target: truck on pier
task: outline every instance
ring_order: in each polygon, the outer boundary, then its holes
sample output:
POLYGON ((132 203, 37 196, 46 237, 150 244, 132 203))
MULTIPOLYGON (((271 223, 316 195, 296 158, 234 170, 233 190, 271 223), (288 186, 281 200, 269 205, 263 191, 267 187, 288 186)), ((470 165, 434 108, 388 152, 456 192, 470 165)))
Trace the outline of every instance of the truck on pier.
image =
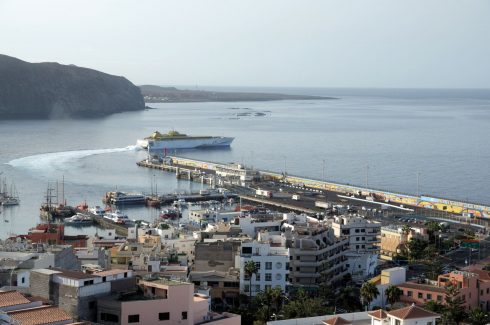
POLYGON ((273 195, 272 191, 267 190, 257 189, 255 193, 255 196, 271 198, 273 197, 273 195))

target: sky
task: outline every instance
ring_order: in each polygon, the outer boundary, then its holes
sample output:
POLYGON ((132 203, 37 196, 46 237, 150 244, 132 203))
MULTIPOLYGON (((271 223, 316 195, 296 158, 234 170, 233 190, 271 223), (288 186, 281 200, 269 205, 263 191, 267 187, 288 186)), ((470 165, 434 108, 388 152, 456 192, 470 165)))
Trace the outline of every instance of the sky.
POLYGON ((31 62, 56 62, 92 68, 112 74, 124 76, 136 84, 216 86, 415 88, 490 88, 490 0, 241 0, 179 0, 175 1, 153 0, 90 0, 78 1, 56 0, 0 0, 0 53, 31 62))

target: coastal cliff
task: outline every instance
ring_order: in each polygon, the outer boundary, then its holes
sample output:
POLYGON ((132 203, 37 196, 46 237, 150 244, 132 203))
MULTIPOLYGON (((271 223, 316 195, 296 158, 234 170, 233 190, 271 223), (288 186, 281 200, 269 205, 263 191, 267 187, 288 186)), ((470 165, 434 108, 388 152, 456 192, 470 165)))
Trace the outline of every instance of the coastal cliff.
POLYGON ((335 99, 331 97, 327 97, 302 95, 291 95, 272 93, 248 92, 222 92, 210 91, 194 90, 178 89, 174 87, 163 87, 152 85, 142 85, 140 88, 146 103, 185 102, 218 102, 253 101, 293 100, 307 100, 330 99, 335 99))
POLYGON ((139 88, 123 77, 111 75, 94 70, 70 65, 63 65, 56 63, 30 63, 8 56, 0 55, 0 119, 34 119, 84 117, 98 117, 125 111, 143 110, 145 108, 144 101, 139 88))

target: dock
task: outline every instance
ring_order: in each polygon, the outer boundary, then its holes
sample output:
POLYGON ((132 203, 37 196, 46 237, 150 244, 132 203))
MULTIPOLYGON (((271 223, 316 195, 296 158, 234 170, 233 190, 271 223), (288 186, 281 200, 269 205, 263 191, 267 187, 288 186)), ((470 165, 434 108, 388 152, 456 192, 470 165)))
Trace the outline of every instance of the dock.
MULTIPOLYGON (((284 173, 248 168, 239 164, 226 164, 186 158, 175 156, 168 156, 158 159, 148 158, 137 163, 140 167, 158 169, 175 173, 177 178, 183 178, 216 186, 228 187, 233 186, 244 191, 252 186, 259 187, 266 185, 270 182, 294 188, 300 190, 309 190, 321 193, 333 193, 368 203, 369 202, 379 205, 395 205, 404 210, 426 211, 430 213, 438 212, 442 214, 459 216, 471 218, 490 219, 490 206, 484 204, 467 202, 426 195, 415 195, 392 192, 383 190, 308 178, 284 173)), ((291 206, 298 208, 296 204, 286 203, 278 203, 273 200, 265 200, 272 204, 286 208, 291 206)), ((239 193, 240 197, 244 198, 248 195, 249 199, 254 199, 258 203, 258 198, 250 193, 239 193)))

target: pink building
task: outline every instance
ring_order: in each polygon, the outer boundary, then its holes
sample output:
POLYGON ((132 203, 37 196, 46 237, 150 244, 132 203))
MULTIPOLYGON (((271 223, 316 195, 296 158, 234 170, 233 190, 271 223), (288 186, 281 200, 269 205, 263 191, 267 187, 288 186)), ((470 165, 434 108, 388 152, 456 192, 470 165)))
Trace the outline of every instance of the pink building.
POLYGON ((235 325, 240 324, 240 316, 228 313, 218 314, 210 312, 210 298, 206 296, 194 294, 194 284, 189 283, 158 278, 160 279, 142 280, 138 282, 139 290, 136 292, 132 292, 114 297, 99 299, 97 305, 97 323, 110 325, 115 324, 159 324, 164 325, 169 324, 186 324, 191 325, 203 323, 230 325, 235 325))
POLYGON ((467 309, 480 308, 485 311, 490 311, 490 276, 488 271, 480 270, 472 270, 471 272, 465 271, 454 271, 450 273, 438 276, 437 281, 431 281, 423 283, 413 282, 406 282, 397 286, 404 291, 401 300, 405 302, 414 303, 418 305, 423 305, 430 301, 435 301, 442 304, 445 304, 445 297, 446 287, 450 285, 456 286, 460 290, 460 295, 465 301, 464 305, 467 309))

